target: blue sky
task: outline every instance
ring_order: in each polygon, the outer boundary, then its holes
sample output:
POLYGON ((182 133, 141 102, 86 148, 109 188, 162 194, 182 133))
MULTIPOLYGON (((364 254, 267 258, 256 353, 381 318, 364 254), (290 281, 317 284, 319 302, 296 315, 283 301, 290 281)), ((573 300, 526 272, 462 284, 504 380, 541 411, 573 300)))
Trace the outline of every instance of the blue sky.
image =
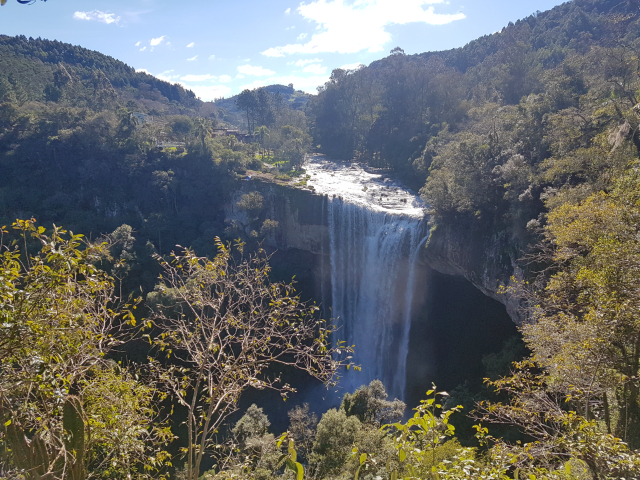
POLYGON ((0 34, 55 39, 102 52, 168 81, 181 83, 205 100, 234 95, 244 89, 277 83, 286 84, 293 83, 296 88, 313 93, 317 86, 327 81, 332 69, 340 67, 352 68, 385 57, 393 47, 399 46, 408 54, 459 47, 480 36, 498 31, 510 22, 561 4, 563 0, 308 0, 302 3, 290 0, 182 0, 50 0, 25 6, 10 0, 0 10, 0 34))

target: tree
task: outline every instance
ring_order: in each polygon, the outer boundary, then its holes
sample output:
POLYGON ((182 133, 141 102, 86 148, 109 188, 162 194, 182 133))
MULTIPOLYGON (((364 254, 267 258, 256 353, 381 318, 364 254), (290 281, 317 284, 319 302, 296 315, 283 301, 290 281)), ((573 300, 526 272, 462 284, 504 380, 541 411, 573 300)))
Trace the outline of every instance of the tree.
POLYGON ((241 110, 245 112, 245 116, 247 121, 247 131, 252 133, 255 129, 255 124, 256 112, 258 101, 254 91, 249 90, 245 89, 238 95, 235 101, 236 106, 241 110))
POLYGON ((571 396, 574 407, 584 418, 591 420, 601 409, 606 416, 607 428, 636 448, 640 446, 640 389, 636 381, 640 373, 640 325, 636 313, 640 306, 639 278, 640 264, 640 243, 638 239, 640 220, 640 177, 634 165, 615 182, 612 192, 594 194, 578 204, 565 204, 551 211, 544 232, 541 261, 548 263, 552 275, 544 275, 538 280, 532 301, 531 315, 535 322, 523 328, 524 337, 536 363, 545 369, 549 389, 571 396), (608 411, 612 405, 618 406, 616 414, 608 411), (617 425, 611 425, 610 418, 617 418, 617 425))
POLYGON ((180 138, 181 136, 184 141, 191 131, 193 127, 192 121, 187 117, 179 117, 175 119, 171 124, 171 128, 172 132, 180 138))
MULTIPOLYGON (((315 317, 319 307, 302 304, 290 284, 277 284, 270 281, 268 259, 262 251, 251 257, 234 260, 232 249, 217 239, 219 253, 214 259, 200 258, 187 249, 181 255, 173 254, 170 262, 159 257, 163 271, 157 293, 148 297, 154 323, 161 333, 152 340, 160 350, 177 361, 176 365, 161 370, 161 377, 178 402, 187 410, 187 447, 183 450, 187 457, 186 474, 188 480, 197 480, 204 455, 214 444, 213 437, 228 416, 237 410, 239 397, 247 388, 274 389, 285 397, 294 390, 289 384, 282 384, 277 369, 282 367, 298 369, 329 384, 333 384, 337 370, 348 361, 339 355, 348 352, 340 341, 331 346, 331 339, 334 329, 315 317), (160 294, 166 298, 163 302, 155 300, 160 294)), ((236 252, 242 254, 243 244, 237 244, 236 252)))
POLYGON ((207 119, 203 118, 198 118, 196 122, 194 134, 200 139, 202 147, 203 152, 206 150, 205 139, 211 136, 213 131, 211 122, 207 119))
POLYGON ((270 425, 268 418, 263 412, 262 408, 258 408, 254 403, 247 410, 241 419, 236 424, 232 431, 232 432, 240 442, 245 442, 249 437, 261 436, 266 434, 270 425))
POLYGON ((10 248, 1 241, 8 232, 2 228, 0 234, 0 439, 5 450, 0 469, 9 470, 10 464, 29 478, 68 479, 81 480, 104 476, 111 478, 144 478, 155 475, 170 456, 161 449, 171 436, 158 417, 157 402, 162 396, 151 379, 141 382, 135 372, 126 370, 104 357, 126 340, 135 321, 132 304, 125 304, 115 296, 112 278, 95 266, 108 256, 109 245, 84 241, 80 235, 67 235, 63 229, 55 227, 48 237, 43 227, 36 227, 33 220, 19 220, 12 226, 22 235, 23 251, 10 248), (40 251, 30 255, 27 248, 30 244, 40 251))
POLYGON ((316 478, 323 478, 339 473, 346 462, 361 429, 361 422, 354 416, 349 416, 341 409, 329 409, 322 417, 317 427, 317 432, 313 447, 313 453, 311 460, 316 470, 316 478))
POLYGON ((298 168, 303 162, 311 144, 311 137, 300 129, 289 125, 284 125, 280 130, 279 146, 277 148, 276 157, 281 160, 288 162, 292 168, 298 168))
POLYGON ((298 405, 293 409, 288 412, 289 422, 289 426, 288 430, 290 438, 295 442, 297 449, 308 462, 312 450, 313 444, 315 440, 318 421, 317 417, 315 413, 309 413, 309 405, 305 403, 303 406, 298 405))
POLYGON ((262 150, 262 158, 264 161, 264 156, 265 152, 264 143, 265 137, 269 138, 270 134, 269 129, 264 125, 263 125, 255 129, 254 136, 256 136, 260 139, 260 143, 262 150))
POLYGON ((254 221, 257 217, 264 207, 263 201, 264 199, 262 195, 259 192, 255 191, 243 195, 237 205, 239 209, 245 211, 249 217, 249 221, 254 221))
POLYGON ((374 380, 367 386, 361 386, 352 394, 347 393, 343 398, 341 407, 348 416, 354 415, 363 423, 369 423, 377 426, 398 421, 402 418, 406 405, 401 400, 395 399, 392 402, 387 400, 388 396, 383 384, 380 380, 374 380))

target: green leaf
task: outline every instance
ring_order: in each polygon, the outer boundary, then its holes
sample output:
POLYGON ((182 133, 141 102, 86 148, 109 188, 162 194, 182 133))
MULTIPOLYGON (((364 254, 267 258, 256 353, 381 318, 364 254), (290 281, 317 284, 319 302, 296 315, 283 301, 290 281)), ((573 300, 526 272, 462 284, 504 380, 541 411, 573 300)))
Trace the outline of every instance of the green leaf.
POLYGON ((11 425, 12 421, 10 418, 7 422, 5 422, 4 426, 7 427, 10 425, 11 425))
POLYGON ((361 466, 367 459, 367 453, 364 453, 360 455, 360 459, 359 460, 361 466))
POLYGON ((405 453, 404 449, 400 449, 399 452, 399 458, 400 462, 403 462, 406 458, 406 451, 405 453))

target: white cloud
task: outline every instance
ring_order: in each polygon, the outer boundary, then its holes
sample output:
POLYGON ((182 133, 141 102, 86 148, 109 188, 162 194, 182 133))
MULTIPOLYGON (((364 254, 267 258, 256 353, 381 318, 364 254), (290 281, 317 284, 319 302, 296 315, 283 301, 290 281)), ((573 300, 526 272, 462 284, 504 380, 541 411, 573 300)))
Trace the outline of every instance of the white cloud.
POLYGON ((232 77, 228 75, 222 75, 218 77, 218 81, 222 83, 227 83, 231 81, 232 79, 232 77))
POLYGON ((317 87, 326 83, 329 79, 329 75, 317 75, 305 77, 293 75, 274 77, 264 79, 258 79, 249 84, 241 86, 238 91, 239 92, 245 89, 253 89, 272 84, 280 84, 284 85, 293 84, 295 89, 304 91, 312 94, 317 93, 317 87))
POLYGON ((144 51, 148 48, 145 46, 141 48, 140 47, 140 51, 144 51))
POLYGON ((253 66, 246 64, 247 65, 238 66, 237 68, 239 73, 241 74, 255 76, 270 76, 275 75, 274 71, 264 68, 260 66, 253 66))
POLYGON ((151 74, 147 69, 141 68, 143 69, 136 69, 135 71, 138 73, 145 73, 151 75, 151 74))
POLYGON ((157 38, 152 38, 150 41, 150 45, 153 46, 157 46, 161 44, 162 43, 166 36, 162 36, 157 38))
POLYGON ((346 64, 338 68, 340 68, 344 70, 355 70, 364 65, 360 63, 353 63, 351 64, 346 64))
POLYGON ((210 60, 214 60, 215 58, 215 54, 213 54, 209 56, 208 59, 210 60))
POLYGON ((327 69, 327 67, 319 65, 320 64, 313 64, 306 66, 303 70, 303 72, 307 73, 311 73, 315 75, 322 75, 326 73, 327 69))
POLYGON ((213 75, 208 74, 196 75, 191 74, 180 77, 180 80, 187 82, 193 82, 212 81, 216 79, 217 77, 213 75))
POLYGON ((195 61, 198 57, 198 55, 194 55, 196 56, 187 59, 187 61, 195 61))
POLYGON ((301 33, 297 38, 297 40, 302 40, 307 37, 307 33, 301 33))
POLYGON ((82 11, 77 11, 73 14, 73 18, 77 20, 96 21, 101 22, 107 24, 116 23, 116 24, 120 21, 120 17, 112 13, 109 13, 98 10, 84 12, 82 11))
POLYGON ((302 59, 295 62, 291 62, 291 64, 299 67, 303 67, 306 65, 316 63, 321 63, 323 59, 316 58, 314 59, 302 59))
POLYGON ((287 54, 332 52, 339 53, 354 53, 364 50, 371 52, 378 52, 384 50, 384 45, 391 41, 391 34, 386 30, 389 25, 401 25, 416 22, 432 25, 441 25, 466 18, 463 13, 449 14, 436 13, 433 6, 425 7, 432 4, 442 4, 445 0, 356 0, 353 4, 348 4, 342 0, 316 0, 307 4, 303 3, 296 9, 304 18, 317 23, 318 33, 314 34, 308 42, 275 47, 266 50, 261 54, 271 57, 281 57, 287 54))
POLYGON ((241 74, 237 74, 239 75, 236 75, 236 79, 241 79, 245 78, 245 76, 241 74))
POLYGON ((162 74, 154 75, 158 78, 165 81, 170 82, 179 77, 179 75, 171 75, 171 73, 175 71, 173 70, 168 70, 161 73, 162 74))
POLYGON ((291 13, 291 8, 287 8, 285 11, 285 15, 286 13, 287 15, 291 13))
POLYGON ((137 47, 139 47, 141 45, 141 41, 139 41, 134 45, 137 47))
POLYGON ((193 42, 189 43, 186 47, 187 48, 193 48, 195 46, 195 42, 193 42))
POLYGON ((214 100, 223 97, 227 97, 231 95, 231 88, 225 85, 188 85, 180 84, 184 87, 188 89, 193 91, 201 100, 206 101, 214 100))

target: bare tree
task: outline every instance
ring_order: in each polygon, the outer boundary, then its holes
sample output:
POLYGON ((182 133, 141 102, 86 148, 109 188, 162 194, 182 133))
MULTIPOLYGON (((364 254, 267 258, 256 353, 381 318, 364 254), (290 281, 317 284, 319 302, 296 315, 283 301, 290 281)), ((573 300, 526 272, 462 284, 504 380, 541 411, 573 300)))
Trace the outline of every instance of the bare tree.
POLYGON ((188 444, 184 451, 187 457, 186 480, 197 480, 206 450, 213 445, 216 433, 230 414, 237 410, 241 393, 250 387, 277 390, 285 397, 295 389, 282 381, 273 367, 282 366, 302 370, 328 384, 335 384, 337 369, 350 361, 351 348, 345 348, 339 341, 331 347, 331 336, 335 329, 316 319, 317 306, 302 303, 291 284, 272 283, 268 276, 270 269, 267 257, 263 251, 247 258, 242 257, 243 243, 236 244, 240 259, 234 259, 231 247, 216 239, 219 253, 213 260, 199 257, 187 249, 181 255, 173 254, 171 263, 159 258, 164 271, 159 286, 149 299, 155 324, 161 332, 154 340, 156 346, 179 364, 161 370, 161 376, 179 403, 187 409, 188 444))

